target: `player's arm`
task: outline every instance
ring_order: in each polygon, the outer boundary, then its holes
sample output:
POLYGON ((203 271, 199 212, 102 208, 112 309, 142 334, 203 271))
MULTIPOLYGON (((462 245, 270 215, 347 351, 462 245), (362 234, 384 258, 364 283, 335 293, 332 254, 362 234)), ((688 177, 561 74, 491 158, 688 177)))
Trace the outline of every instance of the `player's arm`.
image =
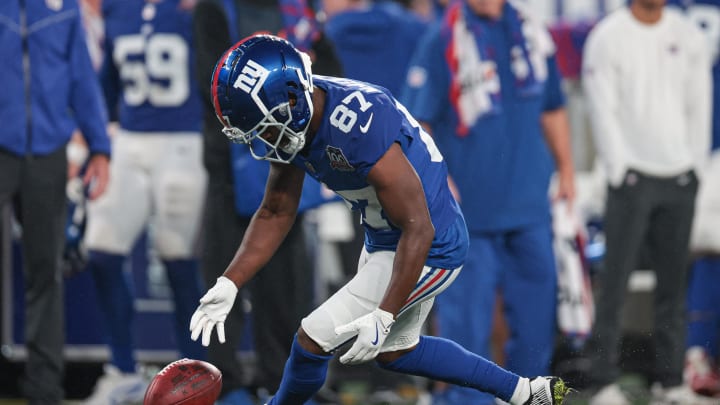
POLYGON ((277 163, 271 163, 263 201, 253 217, 241 243, 233 259, 225 271, 223 275, 233 281, 238 287, 243 285, 262 267, 267 263, 283 241, 293 224, 295 220, 302 190, 304 178, 304 171, 294 165, 277 163))
POLYGON ((391 279, 384 296, 379 304, 379 308, 396 316, 415 286, 425 263, 434 235, 434 228, 431 221, 422 184, 417 174, 397 143, 394 143, 369 172, 368 181, 374 188, 385 213, 391 222, 402 230, 394 261, 391 279))
POLYGON ((565 108, 558 108, 554 110, 544 112, 541 117, 541 123, 546 141, 555 160, 558 177, 558 189, 556 195, 556 199, 566 200, 568 204, 572 204, 575 197, 574 174, 574 168, 571 149, 569 122, 565 108))
POLYGON ((573 202, 575 197, 574 174, 574 167, 572 158, 569 121, 565 107, 566 99, 561 85, 562 79, 555 56, 547 57, 548 77, 545 84, 543 113, 540 120, 546 142, 554 158, 557 172, 558 184, 554 199, 565 200, 570 206, 573 202))
POLYGON ((406 158, 399 145, 394 143, 375 164, 368 174, 368 182, 374 187, 385 216, 402 231, 396 251, 390 282, 377 309, 351 322, 335 328, 336 334, 355 333, 357 337, 354 344, 339 360, 345 364, 356 364, 374 359, 379 353, 395 319, 416 284, 426 260, 434 235, 434 228, 431 221, 422 184, 414 169, 406 158))
POLYGON ((295 219, 305 173, 300 169, 287 164, 272 163, 268 177, 264 199, 252 219, 239 248, 223 275, 217 279, 216 283, 200 300, 200 304, 190 320, 191 339, 196 340, 202 335, 202 344, 207 347, 210 343, 212 331, 216 329, 219 342, 225 343, 224 322, 233 305, 239 288, 249 280, 273 255, 287 234, 295 219))

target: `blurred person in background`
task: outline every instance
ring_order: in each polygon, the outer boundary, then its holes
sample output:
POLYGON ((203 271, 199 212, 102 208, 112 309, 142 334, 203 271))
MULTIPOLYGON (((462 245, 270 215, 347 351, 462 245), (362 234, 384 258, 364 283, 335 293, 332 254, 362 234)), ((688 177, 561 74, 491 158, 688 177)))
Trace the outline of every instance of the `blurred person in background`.
POLYGON ((86 404, 90 405, 142 400, 148 380, 139 369, 134 353, 134 296, 131 276, 125 270, 124 263, 136 242, 149 225, 150 240, 165 269, 173 300, 175 342, 181 357, 205 359, 205 349, 189 339, 186 327, 191 315, 193 302, 199 299, 202 286, 196 254, 196 237, 199 228, 207 179, 202 163, 201 105, 194 74, 192 31, 192 2, 185 0, 103 0, 102 11, 105 28, 104 58, 100 74, 110 118, 120 124, 113 141, 114 154, 108 191, 103 197, 89 204, 85 240, 88 251, 88 268, 94 277, 98 302, 110 348, 111 357, 86 404))
POLYGON ((427 23, 418 16, 395 1, 347 0, 322 0, 323 10, 326 16, 325 31, 332 42, 342 63, 345 77, 375 84, 385 87, 398 97, 402 88, 410 59, 420 38, 425 30, 427 23))
POLYGON ((621 334, 620 315, 626 295, 629 276, 638 263, 640 249, 646 240, 657 282, 654 291, 654 324, 655 362, 651 379, 662 388, 655 390, 655 400, 686 404, 696 403, 695 397, 682 381, 686 324, 685 301, 687 286, 688 246, 700 174, 708 159, 710 147, 711 99, 712 86, 710 56, 703 35, 691 21, 676 10, 664 8, 666 0, 634 0, 629 4, 609 14, 592 29, 584 49, 582 82, 588 101, 593 136, 599 159, 607 177, 607 195, 603 225, 606 237, 604 268, 596 277, 596 325, 587 347, 592 363, 591 383, 598 391, 590 400, 591 405, 630 405, 630 400, 617 383, 620 374, 619 347, 621 334))
MULTIPOLYGON (((266 178, 236 174, 249 170, 267 174, 269 164, 253 159, 247 146, 231 144, 221 132, 222 128, 215 115, 210 84, 214 67, 223 52, 235 42, 256 32, 280 33, 301 48, 311 52, 317 72, 335 75, 341 74, 341 66, 332 47, 318 26, 313 13, 304 0, 255 1, 249 0, 202 0, 195 7, 194 20, 197 76, 204 102, 203 129, 204 156, 203 161, 209 177, 202 240, 203 251, 201 269, 207 285, 213 285, 233 256, 264 193, 266 178)), ((252 371, 244 368, 235 355, 242 337, 245 317, 239 300, 227 318, 227 343, 221 345, 215 340, 208 346, 208 359, 223 372, 223 389, 218 403, 240 405, 252 403, 254 394, 250 384, 256 387, 260 400, 278 388, 297 323, 313 304, 313 267, 306 243, 301 212, 274 258, 265 265, 263 273, 248 285, 252 316, 253 344, 257 358, 257 369, 253 381, 247 381, 252 371)))
POLYGON ((685 357, 684 381, 696 392, 705 396, 720 397, 720 373, 718 369, 718 357, 720 353, 720 295, 716 293, 720 284, 720 62, 720 0, 701 0, 683 1, 677 0, 668 2, 683 7, 687 15, 705 34, 713 65, 713 93, 711 157, 708 165, 704 168, 700 187, 697 198, 690 245, 693 262, 691 270, 687 301, 688 309, 687 347, 685 357))
MULTIPOLYGON (((451 186, 465 213, 470 234, 470 248, 463 272, 452 286, 438 298, 436 313, 439 335, 456 341, 476 353, 489 356, 497 293, 501 298, 503 313, 509 329, 509 338, 505 347, 505 367, 519 374, 542 375, 549 372, 556 334, 557 283, 548 187, 553 170, 557 170, 558 184, 555 197, 572 205, 574 194, 574 172, 570 149, 569 127, 553 41, 545 27, 515 2, 502 0, 468 0, 451 4, 442 20, 423 37, 411 64, 403 97, 409 109, 432 135, 447 160, 451 186)), ((436 395, 436 402, 446 404, 493 404, 494 398, 469 388, 452 386, 436 395)))
POLYGON ((107 116, 102 103, 102 94, 88 52, 79 6, 75 0, 57 1, 35 1, 11 0, 0 2, 0 52, 3 56, 0 72, 4 90, 0 93, 0 121, 4 124, 0 136, 0 204, 13 203, 18 221, 22 226, 22 258, 24 265, 25 307, 25 325, 24 338, 28 353, 22 384, 22 393, 31 405, 59 405, 64 398, 63 381, 65 366, 63 356, 65 337, 63 282, 60 265, 63 250, 66 209, 66 188, 68 169, 66 146, 74 130, 79 127, 88 146, 90 155, 83 181, 90 199, 99 198, 107 186, 110 142, 106 132, 107 116))

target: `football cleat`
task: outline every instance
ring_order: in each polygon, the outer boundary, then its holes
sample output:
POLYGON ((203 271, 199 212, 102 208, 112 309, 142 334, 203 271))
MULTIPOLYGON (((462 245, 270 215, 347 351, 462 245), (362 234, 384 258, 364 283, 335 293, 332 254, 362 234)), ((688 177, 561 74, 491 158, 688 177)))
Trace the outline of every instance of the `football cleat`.
POLYGON ((92 394, 83 403, 83 405, 133 404, 138 404, 142 403, 147 388, 150 382, 142 373, 123 373, 115 367, 107 363, 104 367, 104 373, 98 380, 92 394))
POLYGON ((547 376, 549 377, 535 377, 530 382, 530 397, 523 405, 559 405, 563 404, 565 398, 569 393, 573 391, 560 377, 547 376))
POLYGON ((648 405, 718 405, 718 399, 700 395, 692 390, 688 385, 682 385, 671 387, 663 387, 659 384, 654 384, 651 388, 652 397, 648 405))
POLYGON ((702 347, 692 347, 687 350, 683 377, 686 384, 695 392, 701 395, 712 397, 720 394, 720 374, 713 361, 702 347))

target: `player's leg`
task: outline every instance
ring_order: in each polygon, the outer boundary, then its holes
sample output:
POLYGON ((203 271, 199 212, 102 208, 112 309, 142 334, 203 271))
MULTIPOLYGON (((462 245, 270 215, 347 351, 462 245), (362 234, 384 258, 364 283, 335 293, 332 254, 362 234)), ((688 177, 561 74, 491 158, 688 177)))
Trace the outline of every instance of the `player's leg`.
POLYGON ((663 354, 655 357, 655 378, 664 388, 679 387, 682 383, 686 337, 686 318, 687 268, 689 261, 689 241, 695 205, 695 199, 698 183, 693 177, 689 182, 682 183, 681 179, 653 180, 653 196, 660 204, 655 209, 648 234, 652 263, 655 270, 657 281, 654 292, 654 338, 656 352, 663 354))
MULTIPOLYGON (((413 348, 392 353, 384 353, 378 356, 378 364, 385 369, 423 377, 485 392, 513 405, 560 405, 570 390, 561 379, 554 377, 538 377, 530 378, 522 377, 503 368, 483 357, 469 351, 453 341, 441 337, 421 336, 417 345, 413 348)), ((453 401, 452 404, 460 405, 466 402, 453 401)))
MULTIPOLYGON (((425 377, 449 383, 479 392, 489 393, 506 401, 510 399, 519 381, 519 376, 502 369, 494 363, 477 354, 473 353, 451 340, 440 337, 420 336, 422 327, 433 305, 434 296, 430 296, 409 307, 399 315, 386 340, 381 353, 377 359, 379 365, 387 370, 425 377)), ((454 269, 452 277, 462 279, 462 273, 458 276, 459 269, 454 269)), ((454 279, 449 279, 447 283, 452 283, 454 279)), ((494 398, 489 399, 494 402, 494 398)))
POLYGON ((695 260, 691 270, 691 275, 687 298, 688 310, 687 343, 686 350, 684 380, 694 391, 710 397, 720 393, 720 374, 717 367, 718 352, 718 345, 720 341, 720 296, 717 292, 717 287, 720 283, 720 256, 704 256, 695 260))
MULTIPOLYGON (((301 322, 302 326, 293 344, 280 387, 270 404, 301 404, 315 393, 324 383, 331 352, 354 337, 351 333, 339 335, 335 333, 335 328, 369 313, 377 307, 390 281, 394 252, 383 251, 370 254, 363 252, 360 261, 358 274, 301 322)), ((412 308, 422 306, 422 302, 429 300, 444 289, 457 276, 457 271, 436 268, 424 267, 416 287, 410 295, 407 304, 398 316, 397 331, 402 332, 407 318, 414 325, 419 322, 413 345, 417 342, 420 326, 425 319, 414 319, 412 308)), ((388 337, 391 343, 395 341, 393 337, 395 326, 388 337)))
MULTIPOLYGON (((489 358, 490 352, 490 337, 492 330, 496 291, 501 270, 496 251, 499 242, 497 237, 487 235, 482 237, 476 236, 470 238, 470 248, 462 271, 455 282, 437 297, 435 308, 439 336, 456 342, 471 352, 489 358)), ((459 385, 452 385, 437 394, 449 403, 458 404, 470 403, 475 404, 494 404, 494 398, 486 393, 459 385)))
MULTIPOLYGON (((422 326, 433 305, 434 294, 438 294, 449 284, 461 269, 447 271, 452 275, 424 299, 415 303, 400 313, 383 346, 382 352, 377 358, 378 365, 389 370, 424 377, 483 392, 513 404, 560 404, 568 391, 563 382, 554 377, 523 378, 468 350, 451 340, 439 337, 420 336, 422 326)), ((478 402, 461 402, 468 398, 456 399, 451 403, 462 404, 478 402)), ((421 278, 416 291, 425 290, 421 278)), ((435 274, 430 270, 427 275, 435 274)))
POLYGON ((65 189, 67 168, 64 147, 46 156, 36 156, 31 159, 20 158, 19 166, 12 165, 14 158, 5 157, 5 163, 11 163, 9 167, 3 164, 0 177, 8 176, 19 181, 20 194, 18 215, 23 229, 22 238, 25 284, 25 341, 28 353, 22 390, 30 404, 56 404, 63 398, 62 381, 64 366, 62 357, 64 341, 63 278, 58 263, 62 254, 66 201, 65 189), (14 167, 20 167, 22 171, 13 176, 14 167))
POLYGON ((287 359, 280 387, 269 403, 275 405, 303 404, 317 392, 324 384, 331 352, 351 338, 353 336, 338 336, 335 332, 335 327, 345 324, 366 314, 375 309, 389 281, 394 252, 378 252, 372 255, 363 251, 359 263, 358 274, 310 314, 302 320, 300 328, 293 342, 289 358, 287 359), (380 264, 367 266, 371 256, 378 258, 380 264), (385 272, 378 271, 384 268, 385 272))
POLYGON ((173 294, 176 339, 180 353, 184 358, 205 359, 206 353, 200 342, 192 342, 186 328, 202 292, 196 248, 196 241, 201 220, 204 200, 207 184, 207 176, 202 164, 202 137, 198 134, 175 134, 173 135, 154 135, 154 141, 163 152, 162 157, 156 161, 151 170, 153 200, 155 215, 151 232, 153 245, 164 264, 173 294))
POLYGON ((717 346, 720 342, 720 304, 720 294, 717 294, 717 288, 720 284, 720 256, 711 257, 707 256, 695 260, 691 270, 690 284, 688 292, 688 331, 687 342, 689 347, 695 346, 703 348, 712 358, 716 358, 720 353, 717 346))
POLYGON ((133 352, 133 330, 132 326, 133 308, 130 276, 123 271, 124 261, 149 217, 150 207, 149 181, 141 165, 142 161, 148 158, 143 155, 153 152, 142 146, 144 139, 120 131, 113 141, 114 154, 110 164, 112 175, 105 193, 99 198, 88 203, 87 227, 85 241, 89 251, 88 269, 92 274, 95 281, 97 298, 109 339, 112 364, 124 373, 134 373, 136 367, 133 352))
POLYGON ((637 177, 636 173, 628 173, 626 182, 619 187, 608 187, 608 193, 603 224, 606 237, 606 252, 603 270, 597 274, 595 281, 597 289, 596 301, 596 319, 592 335, 587 345, 587 352, 592 359, 591 384, 596 388, 602 388, 593 399, 594 403, 603 403, 606 394, 613 394, 613 399, 623 395, 614 384, 620 375, 619 362, 619 344, 621 336, 620 323, 620 311, 625 301, 628 280, 637 263, 638 253, 645 236, 650 212, 654 203, 643 196, 642 181, 636 181, 637 177))
POLYGON ((507 359, 506 368, 522 375, 548 375, 555 342, 556 322, 557 280, 555 260, 552 244, 552 232, 548 222, 507 234, 505 242, 505 259, 506 267, 501 281, 505 313, 511 332, 506 348, 507 359))
POLYGON ((304 405, 323 385, 327 375, 328 364, 333 355, 324 352, 306 333, 301 326, 292 343, 290 354, 286 362, 279 388, 268 404, 273 405, 304 405))

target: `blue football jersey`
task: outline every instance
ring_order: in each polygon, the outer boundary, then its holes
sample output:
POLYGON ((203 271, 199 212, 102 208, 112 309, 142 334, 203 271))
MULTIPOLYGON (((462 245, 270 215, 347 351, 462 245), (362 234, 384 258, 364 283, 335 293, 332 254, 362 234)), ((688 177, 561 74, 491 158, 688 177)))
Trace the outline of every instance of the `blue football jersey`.
POLYGON ((164 131, 199 131, 201 126, 201 105, 195 79, 192 42, 192 10, 182 6, 180 0, 166 0, 154 3, 143 0, 104 0, 103 5, 103 15, 105 23, 105 56, 101 76, 111 117, 115 117, 123 128, 133 131, 145 132, 164 131))
POLYGON ((390 222, 383 211, 374 189, 367 181, 368 173, 379 159, 384 155, 393 143, 399 144, 421 180, 436 235, 428 257, 427 265, 452 269, 461 265, 466 255, 468 240, 464 218, 447 185, 447 169, 445 161, 430 137, 409 114, 403 106, 393 98, 386 89, 363 82, 315 75, 313 79, 314 85, 327 93, 322 122, 309 147, 307 153, 299 154, 291 162, 304 169, 310 176, 325 184, 339 195, 354 209, 361 213, 362 222, 366 232, 365 244, 368 251, 396 250, 401 231, 390 222))

